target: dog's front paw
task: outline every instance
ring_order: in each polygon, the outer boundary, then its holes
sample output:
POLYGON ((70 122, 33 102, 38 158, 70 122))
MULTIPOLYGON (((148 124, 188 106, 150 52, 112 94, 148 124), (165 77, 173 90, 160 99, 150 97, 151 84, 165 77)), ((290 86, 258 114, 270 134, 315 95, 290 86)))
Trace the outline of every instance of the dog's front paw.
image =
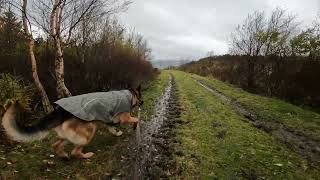
POLYGON ((119 137, 120 136, 124 133, 120 130, 117 132, 116 132, 115 136, 119 137))
POLYGON ((83 153, 82 158, 87 159, 91 158, 94 154, 93 152, 89 152, 84 154, 83 153))
POLYGON ((112 135, 117 136, 117 137, 122 135, 124 133, 122 131, 117 129, 114 127, 110 128, 109 127, 109 131, 112 135))

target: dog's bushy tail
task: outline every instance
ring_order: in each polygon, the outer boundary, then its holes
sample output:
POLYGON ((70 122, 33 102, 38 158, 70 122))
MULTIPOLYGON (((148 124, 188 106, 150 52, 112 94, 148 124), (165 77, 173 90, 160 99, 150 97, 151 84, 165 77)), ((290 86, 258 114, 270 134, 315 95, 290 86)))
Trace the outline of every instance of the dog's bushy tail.
POLYGON ((9 137, 16 141, 21 142, 29 142, 42 139, 43 138, 48 134, 49 130, 58 126, 62 124, 70 115, 70 114, 60 107, 55 110, 40 120, 35 124, 31 126, 27 126, 23 125, 19 122, 18 114, 21 112, 21 108, 19 104, 15 103, 11 105, 10 104, 2 119, 2 124, 5 130, 9 137))

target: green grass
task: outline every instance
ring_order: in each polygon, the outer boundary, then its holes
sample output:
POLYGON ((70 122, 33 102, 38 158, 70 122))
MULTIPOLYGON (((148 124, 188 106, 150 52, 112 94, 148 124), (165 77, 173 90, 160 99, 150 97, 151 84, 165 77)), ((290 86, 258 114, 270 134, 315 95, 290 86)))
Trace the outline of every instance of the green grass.
MULTIPOLYGON (((177 82, 178 97, 182 110, 181 119, 187 123, 177 127, 177 138, 181 141, 181 145, 176 145, 175 149, 181 151, 183 155, 175 155, 178 165, 182 171, 181 175, 171 178, 182 179, 244 179, 248 178, 273 179, 319 179, 319 169, 311 169, 304 158, 292 151, 268 134, 254 127, 243 119, 233 108, 216 97, 193 81, 193 78, 197 78, 240 102, 245 106, 262 115, 276 118, 293 127, 298 128, 316 137, 319 132, 317 128, 319 120, 319 115, 314 113, 272 98, 267 98, 251 94, 234 87, 213 79, 206 78, 177 71, 163 71, 155 80, 143 88, 143 96, 145 103, 142 109, 141 119, 145 121, 149 120, 154 110, 155 102, 162 93, 167 85, 170 72, 174 75, 177 82), (301 122, 299 127, 299 120, 307 122, 301 122)), ((9 146, 0 143, 0 178, 21 179, 97 179, 109 174, 121 178, 131 169, 127 161, 129 141, 134 132, 131 128, 124 128, 124 135, 118 138, 112 137, 102 125, 91 144, 84 150, 96 152, 91 160, 72 159, 68 161, 64 161, 56 157, 51 158, 52 151, 50 147, 57 137, 52 134, 42 141, 29 144, 16 144, 9 146)), ((68 153, 73 147, 69 144, 67 148, 68 153)))
MULTIPOLYGON (((126 166, 130 165, 126 161, 128 154, 133 152, 128 152, 129 140, 130 136, 134 135, 134 131, 130 128, 123 127, 124 133, 122 137, 113 138, 102 123, 101 126, 92 142, 84 151, 92 151, 96 154, 89 160, 72 159, 69 161, 65 161, 57 157, 52 158, 49 156, 53 153, 50 145, 57 139, 55 133, 50 134, 49 136, 41 141, 30 144, 14 144, 11 146, 7 146, 1 143, 0 144, 0 179, 4 178, 17 179, 64 179, 68 178, 75 179, 97 179, 109 174, 120 177, 126 174, 131 168, 126 166), (48 161, 53 162, 53 164, 48 163, 48 161)), ((167 85, 169 78, 169 74, 165 72, 159 75, 156 79, 146 86, 143 87, 143 96, 145 103, 142 109, 142 114, 141 118, 144 120, 148 120, 153 112, 153 108, 157 99, 164 90, 167 85)), ((72 145, 67 145, 66 149, 69 153, 73 147, 72 145)))
POLYGON ((320 114, 313 112, 285 102, 274 98, 265 97, 250 93, 247 92, 241 89, 226 83, 224 83, 213 78, 207 78, 196 75, 191 75, 196 79, 198 79, 205 83, 208 86, 215 89, 240 103, 245 107, 256 114, 268 120, 276 120, 281 122, 287 126, 292 129, 298 130, 302 132, 308 136, 312 138, 320 140, 320 114))
POLYGON ((193 81, 190 74, 177 71, 172 71, 177 83, 178 94, 181 107, 183 108, 181 119, 187 123, 178 127, 177 132, 177 137, 182 143, 175 148, 182 152, 182 156, 175 155, 175 157, 183 173, 175 178, 190 179, 198 178, 201 179, 245 179, 249 178, 270 179, 317 179, 319 176, 319 170, 308 168, 307 161, 299 155, 295 153, 266 133, 245 122, 243 118, 234 110, 230 106, 225 104, 219 99, 193 81))

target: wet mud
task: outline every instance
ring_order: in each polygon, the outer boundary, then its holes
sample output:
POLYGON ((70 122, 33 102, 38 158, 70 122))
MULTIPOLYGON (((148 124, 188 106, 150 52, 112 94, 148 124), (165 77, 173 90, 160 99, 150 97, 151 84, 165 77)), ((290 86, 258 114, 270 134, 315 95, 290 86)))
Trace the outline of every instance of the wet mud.
POLYGON ((175 173, 176 165, 173 155, 174 151, 174 144, 178 142, 175 139, 175 127, 180 121, 178 120, 180 116, 180 110, 175 93, 176 89, 174 77, 171 75, 168 85, 163 94, 158 100, 155 106, 155 111, 153 116, 150 121, 145 122, 141 122, 136 131, 137 135, 136 135, 132 151, 133 151, 131 159, 133 165, 130 174, 128 175, 128 179, 166 179, 175 173))
POLYGON ((320 140, 316 139, 305 134, 305 133, 295 129, 288 127, 278 120, 274 119, 269 119, 260 116, 254 113, 247 109, 242 105, 238 102, 234 100, 215 89, 207 86, 202 82, 198 80, 195 80, 198 84, 219 98, 224 102, 230 105, 240 114, 245 117, 246 121, 250 123, 256 127, 270 134, 283 143, 289 148, 293 150, 301 155, 306 158, 311 166, 318 166, 320 163, 320 140))

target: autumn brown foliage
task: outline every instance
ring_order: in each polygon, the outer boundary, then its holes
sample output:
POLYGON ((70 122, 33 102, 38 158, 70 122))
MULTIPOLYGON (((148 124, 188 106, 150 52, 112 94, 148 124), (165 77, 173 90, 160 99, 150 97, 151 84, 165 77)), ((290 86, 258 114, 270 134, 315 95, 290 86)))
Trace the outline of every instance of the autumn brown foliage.
MULTIPOLYGON (((126 29, 116 21, 110 20, 101 25, 102 29, 94 40, 84 44, 73 43, 65 47, 64 51, 65 75, 65 82, 73 95, 97 91, 104 91, 127 88, 133 86, 146 82, 153 78, 157 72, 153 68, 149 60, 149 56, 150 50, 148 49, 147 44, 143 37, 133 32, 127 33, 126 29)), ((2 16, 2 19, 6 18, 11 23, 6 23, 0 29, 0 74, 5 73, 9 73, 16 76, 19 76, 28 81, 33 83, 30 59, 27 49, 27 40, 24 38, 16 38, 21 35, 21 24, 10 10, 6 15, 2 16), (7 32, 10 28, 12 32, 9 35, 7 32)), ((37 58, 38 70, 39 78, 48 94, 51 102, 57 100, 56 87, 55 62, 56 55, 53 42, 51 38, 46 39, 40 38, 35 39, 35 54, 37 58)))
POLYGON ((320 84, 318 83, 320 76, 320 61, 313 60, 305 57, 288 57, 284 58, 276 57, 262 57, 234 56, 226 55, 217 57, 205 58, 197 62, 193 62, 185 65, 179 69, 204 76, 212 76, 218 79, 238 86, 248 91, 268 96, 277 97, 286 100, 295 104, 307 106, 319 111, 320 103, 320 84), (253 67, 250 67, 249 61, 255 57, 253 67), (252 84, 247 82, 252 80, 252 84))
MULTIPOLYGON (((76 57, 71 54, 66 53, 65 69, 66 75, 65 73, 66 84, 68 84, 71 92, 75 95, 85 93, 97 91, 106 91, 114 89, 118 89, 127 88, 131 86, 135 86, 140 83, 143 83, 153 78, 156 74, 150 63, 151 62, 141 60, 133 57, 128 56, 124 53, 119 53, 116 57, 111 60, 106 59, 102 53, 100 57, 88 57, 88 61, 84 63, 79 62, 76 57)), ((25 56, 0 56, 0 73, 9 73, 14 75, 23 77, 31 82, 32 82, 31 75, 30 62, 27 55, 25 56)), ((44 53, 39 56, 39 75, 49 95, 51 101, 56 100, 57 99, 55 91, 55 81, 53 72, 54 64, 54 56, 50 53, 44 53)))

